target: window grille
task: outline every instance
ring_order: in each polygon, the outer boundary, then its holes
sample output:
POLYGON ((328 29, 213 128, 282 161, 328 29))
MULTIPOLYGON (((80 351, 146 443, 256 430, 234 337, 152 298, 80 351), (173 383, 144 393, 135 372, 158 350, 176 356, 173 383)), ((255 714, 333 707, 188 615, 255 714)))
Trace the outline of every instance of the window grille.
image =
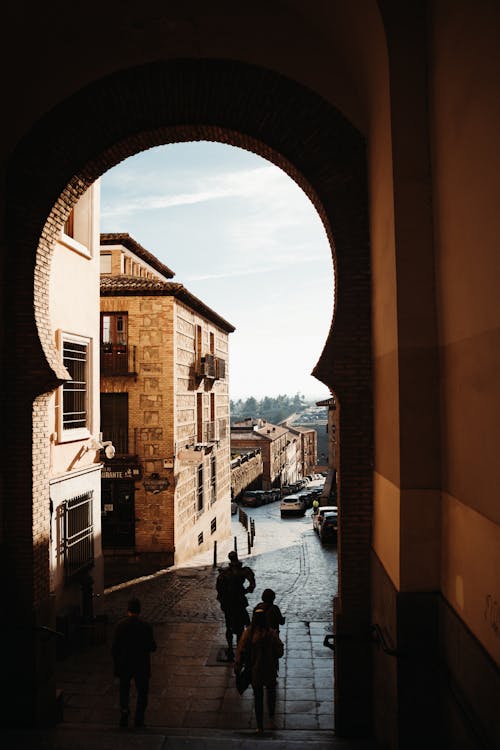
POLYGON ((73 577, 80 572, 91 567, 94 562, 94 536, 93 513, 93 490, 70 499, 65 502, 64 523, 64 562, 65 576, 67 580, 73 577))
POLYGON ((88 349, 87 344, 67 340, 63 341, 63 362, 72 379, 63 384, 63 410, 62 421, 64 430, 85 428, 87 424, 87 357, 88 349))
POLYGON ((216 518, 217 517, 214 517, 211 522, 211 534, 215 533, 217 527, 216 518))
POLYGON ((198 536, 198 545, 204 544, 203 543, 204 539, 203 534, 203 532, 201 532, 198 536))

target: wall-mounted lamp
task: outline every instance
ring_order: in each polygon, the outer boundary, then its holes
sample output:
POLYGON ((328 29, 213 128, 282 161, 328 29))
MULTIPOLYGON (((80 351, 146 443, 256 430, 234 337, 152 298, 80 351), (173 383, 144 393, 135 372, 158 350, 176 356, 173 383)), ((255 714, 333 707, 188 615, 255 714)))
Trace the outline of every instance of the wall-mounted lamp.
POLYGON ((103 441, 99 440, 94 437, 90 437, 86 444, 87 450, 91 450, 98 451, 104 449, 105 451, 106 458, 111 459, 115 456, 115 448, 112 444, 112 441, 103 441))

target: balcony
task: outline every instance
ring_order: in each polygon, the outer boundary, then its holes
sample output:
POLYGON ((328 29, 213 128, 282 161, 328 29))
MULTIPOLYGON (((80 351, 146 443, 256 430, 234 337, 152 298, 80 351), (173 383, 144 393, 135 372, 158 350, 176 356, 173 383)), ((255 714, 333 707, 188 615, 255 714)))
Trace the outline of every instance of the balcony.
POLYGON ((131 346, 124 344, 107 344, 101 344, 100 359, 100 372, 101 376, 120 376, 137 377, 136 352, 136 345, 131 346))
POLYGON ((215 356, 208 354, 201 358, 198 368, 198 375, 203 378, 215 379, 215 356))
POLYGON ((226 376, 226 363, 224 359, 215 356, 211 354, 207 354, 200 358, 196 365, 196 375, 200 378, 205 378, 213 380, 220 379, 224 379, 226 376))
POLYGON ((214 421, 203 424, 203 436, 204 442, 210 443, 214 443, 219 441, 219 436, 218 423, 215 421, 214 421))

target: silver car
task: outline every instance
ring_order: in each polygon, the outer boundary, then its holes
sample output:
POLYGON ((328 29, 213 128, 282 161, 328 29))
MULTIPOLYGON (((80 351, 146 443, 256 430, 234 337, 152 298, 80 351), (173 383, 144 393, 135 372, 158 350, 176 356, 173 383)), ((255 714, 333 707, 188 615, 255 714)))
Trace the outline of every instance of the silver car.
POLYGON ((305 504, 303 498, 297 494, 289 495, 281 499, 280 508, 281 517, 288 515, 305 515, 305 504))
POLYGON ((337 513, 338 509, 337 506, 330 505, 328 506, 320 506, 317 510, 317 512, 312 514, 313 526, 314 530, 319 533, 322 520, 325 513, 329 512, 333 512, 337 513))

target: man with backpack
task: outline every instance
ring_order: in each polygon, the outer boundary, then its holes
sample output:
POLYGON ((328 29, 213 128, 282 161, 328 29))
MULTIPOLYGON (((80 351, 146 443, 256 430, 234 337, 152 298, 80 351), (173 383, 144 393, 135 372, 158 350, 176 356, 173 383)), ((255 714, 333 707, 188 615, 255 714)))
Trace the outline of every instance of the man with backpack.
POLYGON ((229 565, 219 571, 216 583, 217 597, 225 617, 227 648, 227 658, 230 662, 234 659, 233 636, 235 634, 237 644, 245 627, 251 622, 246 608, 248 604, 246 594, 254 591, 256 583, 253 571, 248 566, 244 566, 239 560, 236 552, 232 550, 229 554, 229 565))

